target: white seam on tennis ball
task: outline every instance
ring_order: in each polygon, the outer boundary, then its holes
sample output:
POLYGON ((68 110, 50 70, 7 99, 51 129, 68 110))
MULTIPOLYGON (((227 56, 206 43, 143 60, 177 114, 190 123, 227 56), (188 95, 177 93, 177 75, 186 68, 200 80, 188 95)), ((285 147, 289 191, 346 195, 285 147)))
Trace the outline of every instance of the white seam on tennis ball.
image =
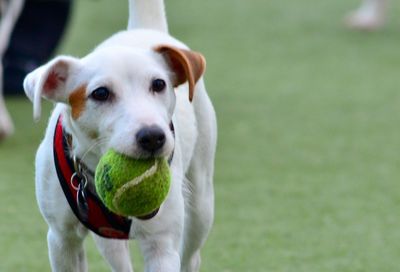
POLYGON ((150 177, 155 174, 158 168, 158 160, 155 160, 155 161, 154 165, 143 173, 142 175, 135 178, 122 186, 115 194, 113 199, 113 203, 114 207, 118 208, 117 201, 130 187, 135 186, 139 184, 145 179, 150 177))

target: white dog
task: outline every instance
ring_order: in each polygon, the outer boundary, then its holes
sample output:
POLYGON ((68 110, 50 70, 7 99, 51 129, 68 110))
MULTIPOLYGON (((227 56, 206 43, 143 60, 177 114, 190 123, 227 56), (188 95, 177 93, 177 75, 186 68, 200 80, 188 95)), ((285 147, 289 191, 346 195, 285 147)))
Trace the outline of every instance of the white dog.
POLYGON ((45 137, 37 152, 36 161, 36 191, 39 207, 49 227, 48 244, 52 271, 87 271, 87 266, 82 243, 90 227, 99 250, 114 271, 133 271, 126 238, 137 239, 144 257, 146 271, 200 271, 200 251, 212 226, 214 206, 213 179, 214 158, 216 143, 216 120, 213 108, 205 89, 202 77, 205 67, 204 58, 167 34, 167 24, 162 0, 131 0, 129 10, 129 30, 118 33, 99 45, 92 53, 81 59, 65 56, 58 57, 29 74, 24 81, 24 89, 34 106, 34 117, 39 119, 41 96, 56 103, 45 137), (145 158, 154 156, 173 157, 170 166, 172 177, 171 187, 168 196, 158 211, 142 218, 121 218, 103 209, 93 190, 93 174, 100 157, 110 148, 136 158, 145 158), (120 238, 109 239, 103 237, 120 238))
POLYGON ((3 72, 2 59, 8 46, 12 31, 22 9, 25 0, 0 0, 0 61, 0 140, 3 138, 12 134, 14 129, 13 124, 6 108, 3 95, 3 72))

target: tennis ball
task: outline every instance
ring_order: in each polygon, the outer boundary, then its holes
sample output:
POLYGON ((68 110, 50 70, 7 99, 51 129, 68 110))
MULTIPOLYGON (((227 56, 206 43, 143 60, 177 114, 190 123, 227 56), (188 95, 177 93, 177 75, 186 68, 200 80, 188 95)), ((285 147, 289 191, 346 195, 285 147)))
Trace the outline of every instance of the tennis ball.
POLYGON ((165 199, 169 190, 171 177, 168 162, 163 158, 153 158, 140 160, 129 157, 123 154, 118 153, 113 150, 109 150, 101 158, 95 172, 95 184, 97 193, 107 208, 112 211, 120 215, 140 217, 148 215, 157 210, 165 199))

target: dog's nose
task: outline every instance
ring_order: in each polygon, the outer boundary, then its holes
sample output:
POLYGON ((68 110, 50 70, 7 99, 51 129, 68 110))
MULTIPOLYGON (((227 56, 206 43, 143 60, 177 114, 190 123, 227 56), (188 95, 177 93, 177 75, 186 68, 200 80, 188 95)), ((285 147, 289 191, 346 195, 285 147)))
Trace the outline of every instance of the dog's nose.
POLYGON ((145 150, 150 152, 154 152, 160 149, 164 144, 166 140, 166 137, 164 131, 159 127, 155 125, 146 127, 140 129, 136 135, 136 139, 140 147, 145 150))

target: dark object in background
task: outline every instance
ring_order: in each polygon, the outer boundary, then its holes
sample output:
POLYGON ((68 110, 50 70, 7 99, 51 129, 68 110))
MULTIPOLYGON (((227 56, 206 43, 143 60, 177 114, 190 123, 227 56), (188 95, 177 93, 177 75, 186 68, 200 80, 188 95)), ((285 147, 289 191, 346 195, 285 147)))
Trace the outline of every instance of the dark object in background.
POLYGON ((13 31, 9 45, 3 60, 4 70, 4 93, 7 95, 23 95, 23 90, 22 85, 25 75, 49 59, 52 55, 62 36, 70 14, 72 4, 72 0, 27 0, 25 4, 22 12, 13 31))

